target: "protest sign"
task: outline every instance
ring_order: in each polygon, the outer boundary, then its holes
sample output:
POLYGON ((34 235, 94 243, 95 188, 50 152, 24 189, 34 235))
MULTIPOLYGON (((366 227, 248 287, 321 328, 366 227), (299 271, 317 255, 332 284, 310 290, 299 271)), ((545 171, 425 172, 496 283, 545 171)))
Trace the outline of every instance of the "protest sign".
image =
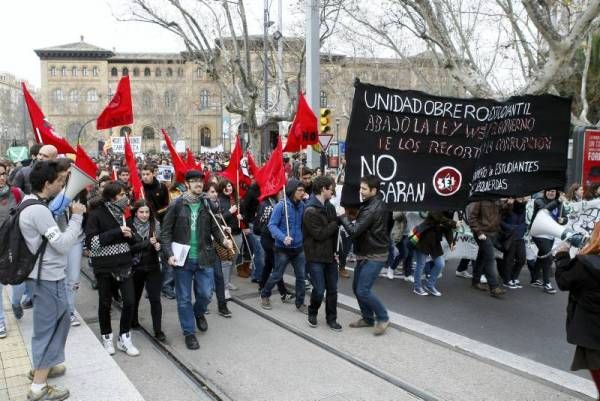
POLYGON ((159 165, 158 168, 157 180, 162 181, 171 181, 174 173, 174 168, 173 166, 163 165, 159 165))
MULTIPOLYGON (((112 153, 124 153, 125 137, 111 137, 112 153)), ((130 143, 133 153, 142 153, 141 136, 130 136, 129 139, 130 143)))
POLYGON ((567 158, 571 100, 551 95, 532 95, 513 97, 501 102, 490 99, 464 99, 434 96, 418 91, 398 90, 357 82, 346 142, 346 180, 341 203, 356 204, 358 200, 360 178, 370 174, 378 176, 382 182, 380 189, 388 208, 396 210, 434 210, 461 209, 471 200, 527 195, 543 189, 563 187, 566 179, 567 158))

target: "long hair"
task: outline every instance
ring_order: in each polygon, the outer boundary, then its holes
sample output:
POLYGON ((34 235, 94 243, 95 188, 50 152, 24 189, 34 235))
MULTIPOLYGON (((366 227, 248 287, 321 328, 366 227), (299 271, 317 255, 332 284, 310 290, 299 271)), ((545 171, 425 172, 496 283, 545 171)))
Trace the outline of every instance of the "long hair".
POLYGON ((586 245, 582 249, 580 253, 584 255, 591 254, 600 254, 600 224, 596 224, 588 241, 586 245))
POLYGON ((578 201, 575 194, 576 192, 581 186, 579 183, 573 183, 569 188, 566 193, 566 198, 570 201, 578 201))
POLYGON ((153 209, 147 200, 143 199, 138 199, 134 204, 131 209, 131 221, 133 221, 133 219, 136 215, 137 212, 139 208, 144 207, 148 207, 149 209, 149 215, 150 231, 151 233, 155 233, 155 218, 153 209))

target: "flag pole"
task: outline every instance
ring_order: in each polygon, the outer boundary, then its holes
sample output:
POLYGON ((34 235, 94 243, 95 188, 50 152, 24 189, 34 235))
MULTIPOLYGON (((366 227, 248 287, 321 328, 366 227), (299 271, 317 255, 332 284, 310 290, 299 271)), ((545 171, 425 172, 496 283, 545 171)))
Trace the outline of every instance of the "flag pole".
POLYGON ((289 223, 288 216, 287 197, 285 191, 285 183, 282 190, 283 192, 284 207, 285 215, 286 226, 287 234, 288 238, 290 235, 289 223))

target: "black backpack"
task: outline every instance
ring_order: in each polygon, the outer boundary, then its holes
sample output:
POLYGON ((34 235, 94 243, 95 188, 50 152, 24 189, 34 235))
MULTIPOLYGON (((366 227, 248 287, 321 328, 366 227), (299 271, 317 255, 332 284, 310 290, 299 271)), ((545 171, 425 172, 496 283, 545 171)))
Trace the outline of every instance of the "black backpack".
POLYGON ((41 273, 43 255, 47 245, 47 239, 43 236, 42 243, 37 252, 33 254, 29 251, 19 226, 19 217, 21 212, 29 206, 37 204, 44 204, 37 199, 27 199, 10 211, 8 218, 4 221, 0 227, 0 283, 14 285, 22 283, 29 275, 33 271, 36 259, 39 257, 38 270, 38 281, 41 273))

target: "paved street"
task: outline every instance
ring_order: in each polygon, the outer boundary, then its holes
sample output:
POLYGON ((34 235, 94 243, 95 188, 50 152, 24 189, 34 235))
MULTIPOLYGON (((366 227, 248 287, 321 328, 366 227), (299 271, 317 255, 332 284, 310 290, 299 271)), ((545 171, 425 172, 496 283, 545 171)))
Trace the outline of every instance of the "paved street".
MULTIPOLYGON (((568 371, 573 355, 574 347, 566 342, 564 327, 566 313, 567 293, 558 292, 554 295, 545 294, 540 289, 527 287, 517 290, 509 290, 503 300, 493 299, 486 293, 471 289, 469 280, 455 276, 456 262, 450 261, 444 270, 444 275, 438 282, 438 288, 443 294, 442 298, 418 296, 412 293, 412 284, 400 279, 379 278, 374 289, 390 310, 427 323, 559 369, 568 371)), ((344 294, 352 296, 352 279, 340 279, 340 291, 344 294)), ((521 275, 521 283, 529 283, 529 273, 525 268, 521 275)), ((580 371, 578 375, 588 378, 587 372, 580 371)))

